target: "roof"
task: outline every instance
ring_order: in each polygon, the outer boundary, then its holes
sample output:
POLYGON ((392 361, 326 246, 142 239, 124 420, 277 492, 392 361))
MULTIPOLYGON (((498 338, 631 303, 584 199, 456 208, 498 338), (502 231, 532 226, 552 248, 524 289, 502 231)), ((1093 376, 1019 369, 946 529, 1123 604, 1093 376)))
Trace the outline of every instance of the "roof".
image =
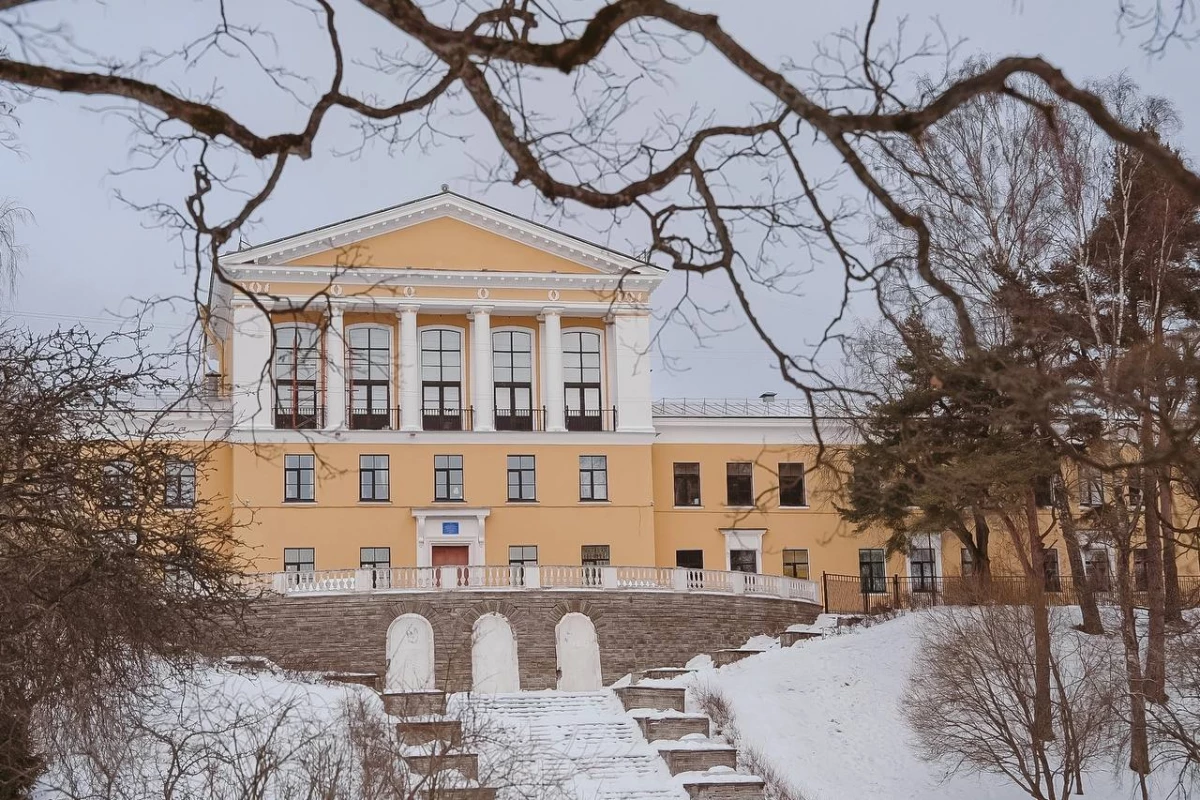
POLYGON ((619 274, 631 272, 644 275, 664 275, 667 270, 600 244, 591 242, 447 190, 435 194, 249 247, 221 256, 220 264, 225 267, 293 260, 308 254, 342 246, 433 219, 451 217, 610 273, 619 274))

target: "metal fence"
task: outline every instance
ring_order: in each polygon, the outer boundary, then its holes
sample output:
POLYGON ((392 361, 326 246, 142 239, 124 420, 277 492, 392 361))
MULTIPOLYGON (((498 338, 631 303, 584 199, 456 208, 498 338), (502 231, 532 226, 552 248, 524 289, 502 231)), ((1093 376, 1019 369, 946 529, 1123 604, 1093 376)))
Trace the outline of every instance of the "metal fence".
MULTIPOLYGON (((822 595, 826 613, 859 614, 872 615, 896 610, 915 609, 939 605, 1024 604, 1030 599, 1030 579, 1020 575, 992 575, 986 582, 978 577, 947 576, 943 577, 930 577, 840 575, 822 573, 822 595)), ((1048 604, 1058 606, 1078 605, 1078 599, 1073 582, 1064 576, 1046 592, 1048 604)), ((1181 603, 1185 608, 1200 608, 1200 576, 1179 576, 1181 603)), ((1103 605, 1116 605, 1116 594, 1113 587, 1095 587, 1096 600, 1103 605)), ((1144 606, 1147 600, 1145 591, 1134 592, 1135 603, 1144 606)))

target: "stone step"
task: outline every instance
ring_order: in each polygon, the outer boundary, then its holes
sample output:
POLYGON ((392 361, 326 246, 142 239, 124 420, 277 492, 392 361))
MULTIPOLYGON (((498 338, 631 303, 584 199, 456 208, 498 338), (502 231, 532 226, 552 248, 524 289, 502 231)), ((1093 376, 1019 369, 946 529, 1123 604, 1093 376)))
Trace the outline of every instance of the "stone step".
POLYGON ((647 741, 653 742, 659 740, 677 740, 689 735, 699 734, 707 738, 710 734, 710 721, 708 717, 702 714, 686 714, 688 715, 653 717, 638 717, 637 721, 647 741))
POLYGON ((428 692, 386 693, 382 695, 385 712, 391 716, 402 717, 423 717, 441 715, 446 712, 446 693, 438 691, 426 691, 428 692))
POLYGON ((823 634, 815 631, 785 631, 780 634, 780 643, 781 647, 789 647, 800 641, 822 638, 823 634))
POLYGON ((436 741, 446 743, 450 745, 457 745, 461 742, 462 730, 462 725, 459 720, 449 719, 435 720, 408 720, 396 723, 396 730, 399 738, 405 745, 421 745, 436 741))
POLYGON ((673 710, 681 712, 685 710, 685 689, 681 687, 672 687, 633 685, 613 689, 626 710, 638 708, 645 708, 661 710, 673 710))
POLYGON ((669 668, 654 668, 643 671, 640 675, 641 679, 649 680, 672 679, 694 672, 694 670, 687 668, 679 668, 671 667, 669 668))
POLYGON ((690 773, 682 777, 681 784, 691 800, 763 800, 764 796, 765 782, 756 776, 739 774, 727 768, 717 768, 703 773, 690 773))
POLYGON ((715 767, 737 768, 737 750, 731 746, 720 744, 711 744, 706 740, 702 742, 657 742, 655 746, 666 763, 671 774, 676 775, 687 772, 703 772, 715 767))
POLYGON ((497 789, 490 787, 462 788, 439 788, 432 790, 426 790, 421 794, 422 800, 496 800, 497 794, 497 789))
POLYGON ((355 673, 331 672, 322 675, 323 680, 330 682, 359 685, 364 686, 373 690, 379 691, 381 683, 379 675, 374 673, 355 673))
POLYGON ((412 755, 404 757, 405 762, 416 772, 424 775, 428 775, 449 770, 453 770, 472 780, 478 780, 478 755, 471 753, 447 753, 438 755, 412 755))
POLYGON ((716 651, 713 655, 713 660, 714 666, 721 667, 731 664, 752 656, 760 654, 766 651, 758 650, 736 649, 724 649, 716 651))

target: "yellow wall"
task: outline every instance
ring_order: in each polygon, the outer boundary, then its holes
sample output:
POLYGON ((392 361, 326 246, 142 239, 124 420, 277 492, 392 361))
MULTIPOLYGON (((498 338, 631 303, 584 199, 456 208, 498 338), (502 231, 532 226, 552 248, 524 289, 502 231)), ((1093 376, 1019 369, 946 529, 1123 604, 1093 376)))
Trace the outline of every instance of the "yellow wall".
POLYGON ((409 267, 418 269, 489 270, 512 272, 552 272, 582 274, 595 273, 594 269, 512 240, 449 217, 431 220, 400 230, 373 237, 349 246, 321 252, 291 261, 290 265, 329 266, 409 267))
POLYGON ((614 563, 649 564, 655 562, 648 447, 632 445, 593 447, 547 445, 411 444, 399 440, 385 445, 336 444, 235 446, 232 467, 237 477, 236 518, 245 528, 243 535, 253 547, 258 570, 281 570, 283 547, 315 547, 317 569, 357 568, 360 547, 391 547, 394 566, 415 565, 417 528, 412 508, 489 507, 485 535, 487 563, 507 564, 509 545, 539 545, 539 561, 548 564, 580 564, 582 545, 609 544, 614 563), (284 503, 284 454, 309 453, 316 455, 316 502, 284 503), (389 455, 391 503, 358 501, 358 456, 367 454, 389 455), (464 503, 434 502, 434 455, 462 455, 464 459, 464 503), (535 455, 537 502, 509 503, 506 499, 506 455, 535 455), (580 502, 578 484, 578 457, 582 454, 608 457, 609 502, 580 502))

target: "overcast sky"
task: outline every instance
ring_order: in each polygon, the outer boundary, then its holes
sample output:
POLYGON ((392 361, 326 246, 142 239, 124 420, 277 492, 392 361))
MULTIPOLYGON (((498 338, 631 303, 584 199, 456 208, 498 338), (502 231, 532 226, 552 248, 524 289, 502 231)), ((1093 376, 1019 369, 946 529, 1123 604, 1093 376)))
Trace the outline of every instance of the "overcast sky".
MULTIPOLYGON (((130 128, 119 116, 97 112, 105 104, 52 97, 20 108, 19 153, 2 152, 7 180, 2 194, 31 211, 34 220, 17 231, 27 253, 16 295, 4 303, 25 323, 38 326, 77 322, 105 328, 108 315, 127 313, 138 299, 186 292, 188 282, 178 241, 115 198, 119 191, 140 201, 178 202, 189 184, 186 165, 164 164, 147 174, 114 174, 129 165, 130 128)), ((933 17, 951 37, 967 39, 962 53, 1044 55, 1078 81, 1126 71, 1148 92, 1171 98, 1181 113, 1183 128, 1174 142, 1190 153, 1200 152, 1200 108, 1194 54, 1179 45, 1160 58, 1145 56, 1136 37, 1120 38, 1116 25, 1117 0, 1049 0, 1024 4, 1007 0, 892 2, 883 4, 889 19, 908 14, 910 35, 934 29, 933 17)), ((478 162, 495 162, 497 146, 480 125, 459 119, 451 127, 468 141, 446 141, 425 150, 391 154, 381 147, 369 147, 357 158, 336 155, 358 141, 344 118, 334 118, 320 139, 314 159, 293 164, 247 238, 256 243, 427 195, 446 183, 457 191, 526 216, 535 210, 531 191, 477 182, 478 162)), ((663 345, 676 369, 655 368, 655 393, 665 397, 755 396, 768 389, 791 395, 775 373, 766 350, 735 317, 718 322, 728 331, 699 348, 683 330, 666 330, 663 345)), ((868 2, 802 2, 798 0, 728 2, 706 6, 720 13, 723 24, 768 64, 809 61, 815 41, 863 18, 868 2)), ((69 8, 72 24, 94 46, 132 53, 148 46, 173 47, 211 18, 212 2, 131 2, 70 5, 56 0, 37 12, 58 18, 69 8)), ((764 296, 760 301, 776 338, 801 353, 825 324, 835 275, 825 266, 808 264, 804 253, 795 253, 794 268, 803 274, 800 296, 764 296)), ((698 60, 675 78, 671 99, 707 104, 723 120, 745 120, 746 86, 716 57, 698 60)), ((259 132, 289 128, 300 107, 250 79, 230 81, 228 73, 217 77, 222 104, 249 118, 259 132)), ((321 77, 324 54, 310 19, 293 11, 282 12, 278 20, 280 58, 294 57, 321 77)), ((341 29, 371 43, 381 24, 353 4, 342 11, 341 29)), ((643 231, 629 224, 606 239, 609 245, 632 252, 641 248, 643 231)), ((601 219, 583 212, 562 227, 593 240, 601 219)), ((715 306, 727 296, 722 279, 714 279, 698 295, 715 306)), ((683 276, 673 275, 659 292, 663 308, 680 295, 683 276)), ((188 320, 160 312, 154 322, 165 330, 188 320)))

